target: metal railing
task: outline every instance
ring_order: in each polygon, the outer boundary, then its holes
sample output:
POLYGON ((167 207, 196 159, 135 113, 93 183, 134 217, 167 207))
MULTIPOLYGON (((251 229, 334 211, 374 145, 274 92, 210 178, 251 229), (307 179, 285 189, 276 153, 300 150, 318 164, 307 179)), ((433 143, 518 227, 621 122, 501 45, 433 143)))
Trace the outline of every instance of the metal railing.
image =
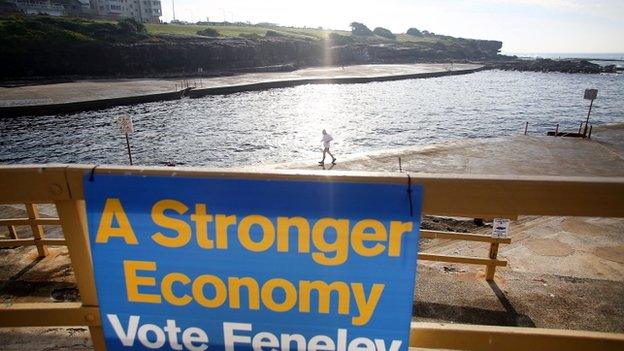
MULTIPOLYGON (((7 219, 0 222, 1 226, 30 225, 33 232, 34 239, 11 238, 9 246, 22 245, 36 245, 40 255, 45 254, 45 245, 67 244, 77 286, 81 297, 81 303, 29 303, 0 307, 0 327, 69 326, 88 326, 94 347, 98 351, 105 350, 87 231, 83 181, 85 175, 114 174, 156 175, 163 176, 250 179, 285 179, 328 182, 340 181, 407 184, 405 174, 384 174, 380 173, 285 171, 266 173, 251 172, 246 170, 215 170, 163 167, 144 168, 140 167, 72 166, 55 165, 51 166, 0 166, 0 204, 22 204, 55 203, 59 218, 39 218, 36 206, 32 205, 28 218, 7 219), (39 225, 58 225, 62 227, 65 241, 44 238, 39 225)), ((481 176, 465 175, 411 174, 411 182, 424 187, 423 214, 483 218, 514 218, 519 215, 624 217, 624 177, 592 178, 580 177, 481 176)), ((410 346, 428 348, 501 350, 547 349, 556 350, 624 350, 624 334, 507 327, 412 323, 410 346)), ((495 257, 498 244, 509 242, 505 239, 493 239, 483 235, 429 231, 422 230, 422 238, 455 239, 488 242, 491 246, 489 259, 444 256, 420 253, 420 259, 443 259, 461 263, 482 264, 488 266, 488 276, 493 276, 493 269, 504 264, 495 257)))

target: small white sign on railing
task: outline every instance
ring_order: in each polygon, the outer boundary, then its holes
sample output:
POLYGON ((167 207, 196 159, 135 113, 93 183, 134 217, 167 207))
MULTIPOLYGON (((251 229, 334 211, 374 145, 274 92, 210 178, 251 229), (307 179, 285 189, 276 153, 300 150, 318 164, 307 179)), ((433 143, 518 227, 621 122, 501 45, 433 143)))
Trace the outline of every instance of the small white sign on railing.
POLYGON ((508 236, 508 232, 510 223, 510 220, 508 219, 495 218, 494 220, 493 218, 492 229, 492 237, 499 238, 505 238, 508 236))
POLYGON ((133 128, 132 117, 129 115, 122 115, 118 117, 116 122, 122 134, 129 134, 133 132, 133 128))

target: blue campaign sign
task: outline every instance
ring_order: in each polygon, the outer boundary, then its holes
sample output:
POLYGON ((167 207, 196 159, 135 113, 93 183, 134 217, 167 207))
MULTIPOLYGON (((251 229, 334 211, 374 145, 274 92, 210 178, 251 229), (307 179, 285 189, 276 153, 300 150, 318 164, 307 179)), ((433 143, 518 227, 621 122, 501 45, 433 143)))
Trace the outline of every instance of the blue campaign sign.
POLYGON ((349 351, 364 350, 387 351, 407 350, 414 292, 422 193, 422 187, 395 184, 261 179, 235 179, 116 175, 95 175, 84 179, 89 234, 103 329, 108 350, 274 350, 349 351))

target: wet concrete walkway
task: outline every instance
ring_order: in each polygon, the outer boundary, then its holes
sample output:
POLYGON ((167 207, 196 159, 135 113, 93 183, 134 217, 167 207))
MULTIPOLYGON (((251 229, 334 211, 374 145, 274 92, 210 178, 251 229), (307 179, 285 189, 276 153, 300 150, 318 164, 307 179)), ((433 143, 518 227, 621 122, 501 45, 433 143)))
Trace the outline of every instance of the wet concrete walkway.
POLYGON ((118 79, 80 80, 66 83, 34 85, 14 87, 0 87, 0 107, 16 106, 57 104, 73 102, 107 99, 171 92, 182 89, 183 84, 195 85, 199 88, 209 88, 253 84, 265 82, 310 79, 340 79, 399 76, 452 71, 456 72, 481 68, 483 65, 466 64, 404 64, 386 65, 359 65, 340 67, 321 67, 309 68, 288 72, 277 72, 255 73, 209 78, 194 77, 169 79, 118 79))

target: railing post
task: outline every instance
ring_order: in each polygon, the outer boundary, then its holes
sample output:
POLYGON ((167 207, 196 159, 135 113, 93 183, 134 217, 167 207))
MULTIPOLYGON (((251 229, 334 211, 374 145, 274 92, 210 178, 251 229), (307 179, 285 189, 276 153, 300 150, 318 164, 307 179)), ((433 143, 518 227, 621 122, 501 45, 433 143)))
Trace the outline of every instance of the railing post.
POLYGON ((591 137, 593 125, 590 125, 588 137, 587 135, 588 140, 589 139, 591 139, 591 137))
MULTIPOLYGON (((495 271, 496 269, 496 265, 492 264, 488 264, 487 268, 486 269, 486 281, 490 281, 494 280, 495 271)), ((490 250, 489 255, 490 259, 496 259, 497 257, 498 252, 499 244, 498 242, 492 242, 494 243, 490 243, 490 250)))
POLYGON ((524 135, 527 135, 528 126, 529 122, 527 121, 525 124, 525 128, 524 135))
POLYGON ((11 225, 9 227, 8 225, 9 235, 11 239, 18 239, 17 233, 15 227, 16 226, 11 225))
MULTIPOLYGON (((95 284, 93 268, 90 251, 87 230, 85 203, 83 200, 65 200, 56 202, 56 206, 68 249, 76 281, 81 297, 82 305, 86 307, 98 307, 98 302, 95 284)), ((102 326, 89 326, 92 341, 95 351, 104 351, 106 350, 102 326)), ((85 318, 95 318, 97 317, 89 315, 85 318)))
POLYGON ((557 123, 555 132, 555 136, 558 136, 559 124, 560 123, 557 123))
MULTIPOLYGON (((35 243, 38 253, 38 257, 42 258, 47 256, 48 252, 47 247, 41 243, 44 234, 43 227, 40 225, 35 224, 31 224, 31 228, 35 243)), ((33 220, 37 220, 39 217, 39 213, 38 206, 35 204, 29 203, 25 205, 28 215, 29 219, 33 220)))

